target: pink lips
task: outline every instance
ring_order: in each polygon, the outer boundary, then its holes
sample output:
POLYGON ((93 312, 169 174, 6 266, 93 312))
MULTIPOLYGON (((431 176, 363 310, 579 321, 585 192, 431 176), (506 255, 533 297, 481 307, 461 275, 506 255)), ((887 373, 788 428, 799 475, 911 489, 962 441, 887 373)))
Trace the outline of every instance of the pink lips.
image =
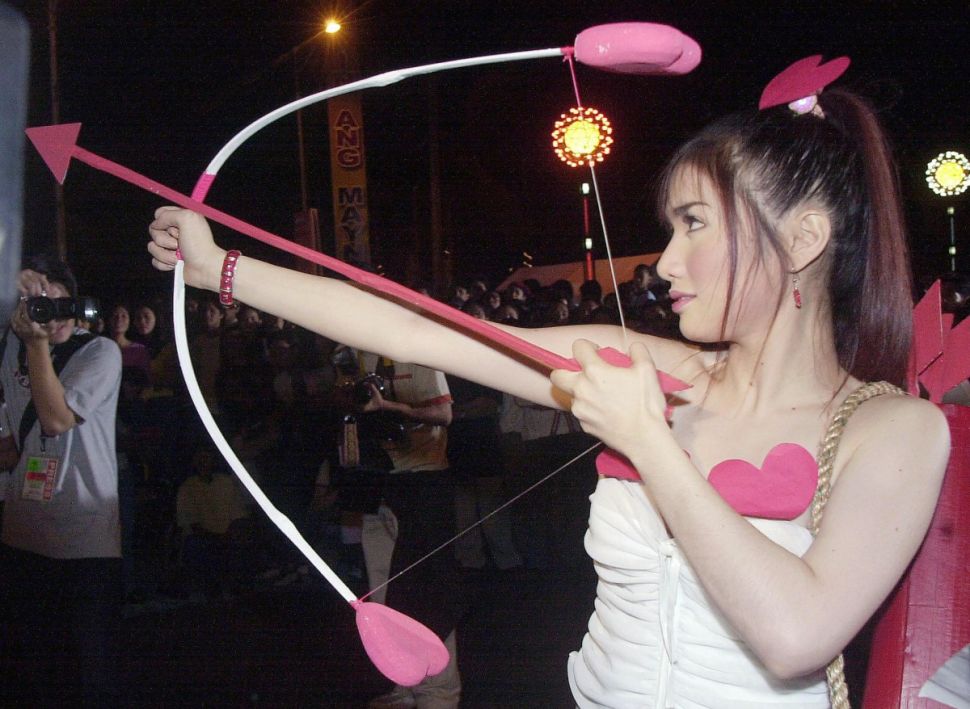
POLYGON ((672 291, 668 294, 672 302, 672 311, 679 314, 683 309, 696 296, 689 294, 683 293, 676 291, 672 291))

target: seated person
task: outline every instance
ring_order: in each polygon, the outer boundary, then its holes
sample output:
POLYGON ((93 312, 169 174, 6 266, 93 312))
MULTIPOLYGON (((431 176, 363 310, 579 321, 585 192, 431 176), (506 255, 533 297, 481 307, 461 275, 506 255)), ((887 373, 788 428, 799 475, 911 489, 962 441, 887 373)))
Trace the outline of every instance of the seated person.
POLYGON ((253 531, 250 511, 235 479, 230 475, 218 469, 218 458, 216 452, 207 446, 196 451, 192 460, 193 474, 179 486, 176 501, 176 521, 182 540, 182 563, 194 580, 201 582, 207 594, 219 593, 222 581, 240 581, 249 565, 248 560, 252 559, 253 531))

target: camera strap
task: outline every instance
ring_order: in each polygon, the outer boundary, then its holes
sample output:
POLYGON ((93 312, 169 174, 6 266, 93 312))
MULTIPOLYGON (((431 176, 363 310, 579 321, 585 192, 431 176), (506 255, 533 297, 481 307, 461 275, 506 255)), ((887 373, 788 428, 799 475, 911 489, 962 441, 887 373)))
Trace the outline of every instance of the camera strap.
MULTIPOLYGON (((56 376, 59 375, 75 352, 94 339, 95 335, 85 332, 80 334, 75 333, 65 342, 54 346, 51 350, 52 365, 56 376)), ((18 430, 19 438, 19 444, 22 450, 26 438, 37 419, 37 412, 32 397, 23 411, 18 430)), ((21 372, 27 373, 27 365, 25 344, 19 339, 18 361, 21 372)), ((9 332, 9 327, 0 341, 0 361, 2 361, 6 348, 9 332)))

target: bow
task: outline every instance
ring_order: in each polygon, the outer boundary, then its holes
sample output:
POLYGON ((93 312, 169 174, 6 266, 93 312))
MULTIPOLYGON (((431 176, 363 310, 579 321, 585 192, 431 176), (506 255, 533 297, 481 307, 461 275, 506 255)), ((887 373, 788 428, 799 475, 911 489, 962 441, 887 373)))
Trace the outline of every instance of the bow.
MULTIPOLYGON (((265 115, 239 132, 218 152, 199 179, 190 198, 75 145, 80 123, 27 129, 27 133, 60 183, 64 180, 72 156, 261 241, 331 269, 359 283, 416 306, 462 328, 522 354, 534 362, 550 368, 579 369, 577 361, 567 359, 384 278, 293 243, 208 206, 203 201, 223 164, 246 139, 274 121, 308 105, 350 92, 393 84, 405 78, 463 67, 554 56, 566 56, 600 68, 628 73, 681 74, 692 70, 700 60, 700 46, 672 27, 645 23, 624 23, 588 28, 579 34, 573 47, 491 55, 425 65, 387 72, 304 97, 265 115)), ((421 624, 385 606, 358 599, 301 535, 292 522, 273 505, 242 465, 217 426, 201 394, 189 354, 184 311, 184 263, 179 261, 174 272, 173 303, 176 348, 189 394, 211 438, 258 505, 319 572, 356 611, 356 621, 364 647, 376 667, 392 681, 410 686, 444 669, 449 656, 441 640, 421 624)), ((630 366, 629 357, 606 347, 599 354, 613 365, 630 366)), ((671 392, 687 388, 686 384, 663 373, 658 373, 662 391, 671 392)))
MULTIPOLYGON (((578 35, 574 47, 568 47, 491 55, 430 64, 387 72, 302 97, 252 122, 226 143, 209 164, 193 189, 192 199, 202 204, 221 167, 244 141, 269 124, 306 106, 359 90, 386 86, 410 77, 472 66, 559 56, 611 70, 640 73, 687 73, 700 61, 700 46, 674 28, 646 23, 623 23, 590 28, 578 35)), ((438 638, 414 620, 398 614, 395 622, 369 619, 379 605, 354 600, 344 584, 306 542, 288 519, 273 507, 251 479, 217 427, 194 380, 185 334, 184 285, 181 260, 176 269, 173 296, 173 305, 179 361, 184 372, 194 381, 189 392, 211 436, 238 476, 274 522, 355 609, 362 641, 371 660, 389 679, 408 686, 443 670, 449 656, 438 638)), ((259 240, 342 274, 354 281, 408 303, 517 352, 542 365, 576 371, 580 368, 576 361, 564 358, 424 295, 389 280, 265 232, 257 234, 245 231, 259 240)), ((601 459, 612 475, 635 474, 629 464, 608 452, 608 459, 601 459)), ((661 372, 657 373, 664 393, 688 388, 686 384, 661 372)), ((607 348, 600 351, 602 357, 614 365, 629 366, 629 357, 607 348)))

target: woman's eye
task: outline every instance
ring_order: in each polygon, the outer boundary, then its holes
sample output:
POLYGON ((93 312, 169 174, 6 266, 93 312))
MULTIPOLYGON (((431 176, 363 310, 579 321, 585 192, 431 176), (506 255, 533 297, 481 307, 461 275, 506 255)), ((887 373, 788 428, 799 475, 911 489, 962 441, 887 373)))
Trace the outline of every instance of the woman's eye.
POLYGON ((697 230, 703 227, 704 223, 700 220, 692 215, 686 213, 683 218, 688 232, 697 230))

